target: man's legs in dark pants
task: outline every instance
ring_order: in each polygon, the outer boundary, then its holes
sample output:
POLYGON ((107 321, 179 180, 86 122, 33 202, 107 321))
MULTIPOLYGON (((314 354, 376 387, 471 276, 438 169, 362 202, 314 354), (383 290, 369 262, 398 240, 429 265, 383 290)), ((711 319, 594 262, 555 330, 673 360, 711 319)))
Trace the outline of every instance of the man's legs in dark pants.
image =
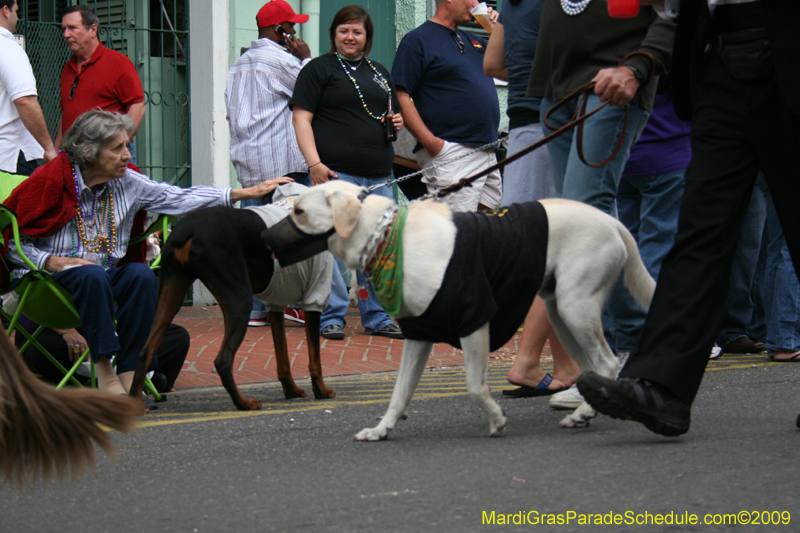
POLYGON ((692 144, 693 159, 687 172, 686 187, 675 245, 664 262, 655 296, 637 349, 631 356, 620 374, 620 378, 637 378, 644 386, 623 380, 607 382, 589 374, 579 382, 579 388, 593 406, 606 414, 641 421, 650 429, 663 434, 675 435, 688 431, 690 406, 700 385, 714 339, 719 331, 730 271, 736 241, 759 168, 763 169, 770 187, 782 204, 775 204, 785 229, 793 234, 790 246, 796 266, 800 257, 800 229, 792 219, 793 211, 800 202, 798 119, 788 114, 773 71, 767 77, 751 82, 737 81, 728 74, 715 53, 711 52, 694 102, 692 144))

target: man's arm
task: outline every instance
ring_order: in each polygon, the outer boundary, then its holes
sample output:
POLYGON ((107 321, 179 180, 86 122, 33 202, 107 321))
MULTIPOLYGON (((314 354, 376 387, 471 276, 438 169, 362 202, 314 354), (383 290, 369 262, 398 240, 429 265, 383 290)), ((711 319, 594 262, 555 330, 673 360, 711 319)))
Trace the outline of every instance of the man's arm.
POLYGON ((127 114, 130 116, 134 123, 134 129, 129 138, 133 138, 138 130, 145 115, 145 105, 144 101, 138 103, 132 104, 130 106, 127 114))
POLYGON ((56 151, 47 127, 43 112, 36 96, 31 95, 18 98, 13 101, 23 123, 26 128, 44 149, 44 161, 47 162, 56 157, 56 151))
POLYGON ((397 91, 398 99, 400 102, 402 110, 401 112, 407 129, 423 146, 429 154, 433 157, 439 153, 444 145, 444 140, 435 136, 424 123, 411 98, 407 92, 398 86, 397 91))
POLYGON ((487 76, 507 81, 508 79, 508 74, 504 51, 504 29, 502 24, 498 22, 495 26, 489 40, 488 45, 484 54, 483 65, 484 71, 487 76))

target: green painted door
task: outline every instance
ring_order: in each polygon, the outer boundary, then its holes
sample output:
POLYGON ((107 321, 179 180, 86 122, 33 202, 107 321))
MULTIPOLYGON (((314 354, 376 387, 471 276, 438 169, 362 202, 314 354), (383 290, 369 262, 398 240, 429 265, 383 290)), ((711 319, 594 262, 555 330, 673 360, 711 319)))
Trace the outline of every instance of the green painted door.
MULTIPOLYGON (((383 65, 390 71, 396 48, 395 37, 395 2, 386 0, 363 0, 357 3, 367 9, 373 22, 374 29, 373 46, 369 57, 383 65)), ((330 48, 329 28, 334 16, 342 7, 353 4, 353 0, 326 0, 321 3, 320 26, 320 54, 327 53, 330 48)))

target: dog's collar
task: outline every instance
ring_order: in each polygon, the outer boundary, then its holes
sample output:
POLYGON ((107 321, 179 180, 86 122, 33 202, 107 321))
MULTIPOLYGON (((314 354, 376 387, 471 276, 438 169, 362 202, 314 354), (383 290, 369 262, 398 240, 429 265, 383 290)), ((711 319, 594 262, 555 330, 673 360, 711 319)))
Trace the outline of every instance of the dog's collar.
POLYGON ((370 193, 370 190, 367 188, 362 188, 357 198, 362 204, 364 200, 370 193))
POLYGON ((376 224, 375 229, 362 250, 359 260, 359 265, 364 265, 363 270, 368 276, 372 265, 372 264, 380 249, 384 244, 389 230, 397 215, 399 206, 395 205, 383 213, 376 224))

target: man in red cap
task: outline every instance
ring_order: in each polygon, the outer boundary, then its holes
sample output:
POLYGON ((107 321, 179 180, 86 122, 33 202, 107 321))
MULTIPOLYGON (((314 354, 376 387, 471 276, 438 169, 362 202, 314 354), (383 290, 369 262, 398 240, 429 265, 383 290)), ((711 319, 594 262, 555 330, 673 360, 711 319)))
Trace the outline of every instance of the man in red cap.
MULTIPOLYGON (((256 15, 259 36, 234 64, 227 75, 226 101, 227 115, 231 131, 230 155, 240 183, 253 185, 282 176, 288 176, 303 184, 310 185, 307 164, 299 149, 292 124, 292 113, 288 106, 298 73, 311 58, 310 49, 306 43, 295 37, 294 24, 308 22, 309 15, 296 14, 290 5, 282 0, 273 0, 264 5, 256 15)), ((260 300, 254 299, 250 326, 265 326, 268 312, 260 300)), ((241 207, 264 204, 266 198, 242 202, 241 207)), ((287 308, 287 313, 295 312, 287 308)))

